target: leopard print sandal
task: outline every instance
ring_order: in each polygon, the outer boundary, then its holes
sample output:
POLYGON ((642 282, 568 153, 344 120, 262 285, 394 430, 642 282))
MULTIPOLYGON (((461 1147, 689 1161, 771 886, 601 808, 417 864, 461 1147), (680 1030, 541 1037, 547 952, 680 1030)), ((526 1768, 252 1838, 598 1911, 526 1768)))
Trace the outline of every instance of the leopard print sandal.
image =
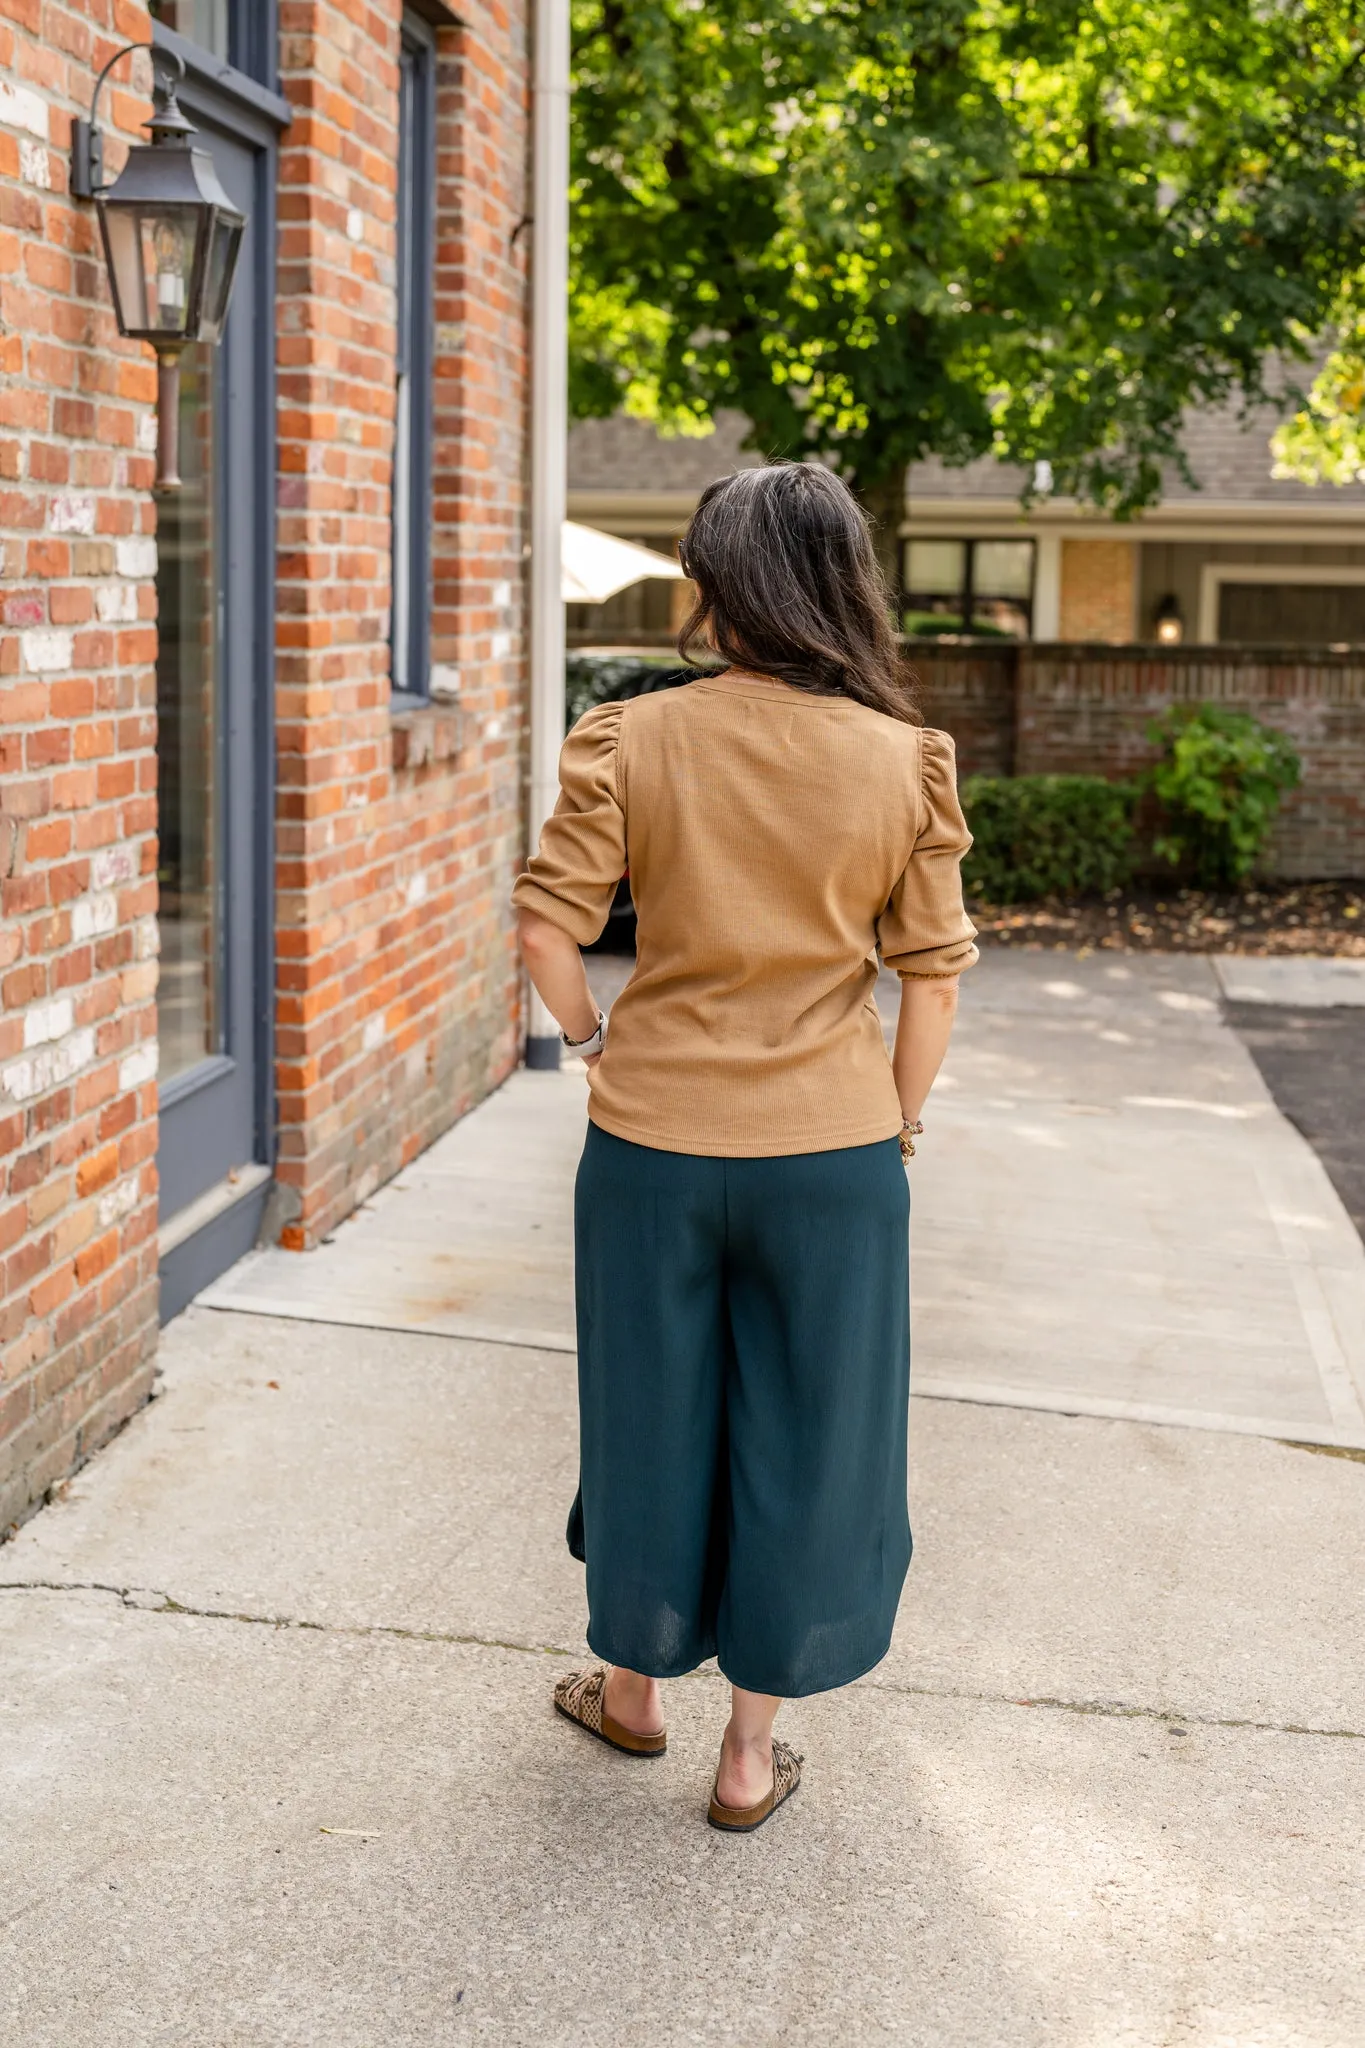
POLYGON ((554 1689, 554 1705, 557 1712, 621 1753, 641 1757, 656 1757, 665 1753, 667 1745, 666 1730, 650 1735, 639 1735, 625 1728, 611 1717, 604 1706, 608 1672, 603 1666, 586 1672, 571 1672, 558 1681, 554 1689))
POLYGON ((748 1808, 732 1808, 721 1803, 713 1790, 707 1817, 712 1827, 725 1832, 750 1832, 761 1826, 798 1787, 801 1781, 801 1766, 804 1759, 782 1741, 775 1738, 772 1743, 773 1785, 764 1798, 748 1808))

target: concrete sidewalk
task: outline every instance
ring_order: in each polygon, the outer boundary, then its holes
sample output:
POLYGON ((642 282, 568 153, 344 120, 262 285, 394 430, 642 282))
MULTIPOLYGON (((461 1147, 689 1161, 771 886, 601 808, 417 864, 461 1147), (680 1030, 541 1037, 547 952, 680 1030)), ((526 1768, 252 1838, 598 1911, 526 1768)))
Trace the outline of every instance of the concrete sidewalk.
MULTIPOLYGON (((1073 960, 993 951, 965 982, 962 1019, 913 1169, 917 1394, 1239 1431, 1365 1449, 1365 1250, 1315 1154, 1276 1110, 1251 1056, 1220 1016, 1218 979, 1202 957, 1073 960)), ((573 1349, 571 1183, 584 1128, 585 1080, 578 1074, 520 1074, 399 1177, 308 1261, 277 1250, 249 1257, 200 1300, 224 1309, 573 1349)), ((893 1021, 899 988, 888 975, 882 1006, 893 1021)), ((592 962, 601 984, 621 963, 592 962)))
POLYGON ((785 1708, 784 1729, 808 1760, 800 1797, 751 1842, 716 1838, 701 1820, 725 1699, 714 1672, 669 1688, 670 1756, 648 1771, 619 1761, 552 1718, 548 1684, 581 1651, 582 1581, 561 1540, 575 1469, 573 1362, 565 1276, 567 1177, 582 1119, 582 1077, 522 1077, 307 1260, 257 1261, 233 1277, 237 1309, 193 1308, 166 1332, 164 1395, 0 1555, 0 2040, 6 2048, 259 2044, 597 2043, 621 2032, 665 2043, 895 2043, 921 2048, 1353 2048, 1365 2039, 1365 1634, 1362 1605, 1365 1463, 1276 1439, 1357 1434, 1360 1246, 1313 1157, 1273 1110, 1198 961, 1120 963, 1133 979, 1108 979, 1094 962, 994 955, 980 970, 916 1173, 917 1375, 945 1384, 912 1413, 912 1509, 918 1548, 891 1656, 854 1689, 785 1708), (1114 1401, 1176 1411, 1168 1424, 1105 1414, 1114 1401))

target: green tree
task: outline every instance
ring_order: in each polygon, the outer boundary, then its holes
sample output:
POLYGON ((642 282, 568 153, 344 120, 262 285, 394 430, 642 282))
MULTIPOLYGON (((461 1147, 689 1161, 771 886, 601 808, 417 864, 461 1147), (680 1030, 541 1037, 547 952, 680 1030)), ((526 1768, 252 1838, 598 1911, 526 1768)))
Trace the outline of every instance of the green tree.
POLYGON ((1303 359, 1365 257, 1365 4, 1360 0, 737 0, 575 0, 574 180, 571 392, 578 416, 633 412, 670 431, 705 432, 716 408, 738 407, 763 452, 832 458, 894 532, 904 466, 925 454, 1051 464, 1052 485, 1124 515, 1157 497, 1163 462, 1181 463, 1178 427, 1187 406, 1267 396, 1267 358, 1303 359))
POLYGON ((1360 289, 1365 280, 1350 279, 1338 310, 1338 345, 1328 354, 1299 410, 1274 433, 1271 444, 1276 460, 1273 474, 1315 484, 1343 485, 1365 481, 1365 292, 1360 289))

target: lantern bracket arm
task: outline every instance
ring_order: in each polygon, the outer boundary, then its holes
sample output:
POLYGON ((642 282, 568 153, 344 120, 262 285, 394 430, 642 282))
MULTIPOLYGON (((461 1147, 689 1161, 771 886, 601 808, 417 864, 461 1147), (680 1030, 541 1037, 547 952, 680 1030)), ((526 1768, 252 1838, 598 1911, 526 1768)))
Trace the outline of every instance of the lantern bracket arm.
POLYGON ((93 199, 107 188, 103 173, 103 136, 96 123, 99 98, 109 72, 124 56, 146 49, 151 55, 155 75, 158 62, 174 68, 174 76, 166 87, 158 77, 155 84, 173 99, 176 87, 185 79, 185 62, 177 52, 150 42, 130 42, 114 52, 97 75, 88 119, 77 118, 72 121, 70 192, 74 198, 93 199))

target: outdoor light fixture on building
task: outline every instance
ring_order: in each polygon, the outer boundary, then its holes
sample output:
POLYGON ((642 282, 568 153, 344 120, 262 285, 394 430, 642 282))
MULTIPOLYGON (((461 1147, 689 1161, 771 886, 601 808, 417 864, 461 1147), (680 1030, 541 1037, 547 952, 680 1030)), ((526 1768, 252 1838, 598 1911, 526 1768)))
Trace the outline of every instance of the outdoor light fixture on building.
POLYGON ((73 121, 71 190, 76 197, 93 198, 99 217, 119 333, 152 344, 158 357, 158 440, 156 486, 163 490, 179 489, 179 361, 182 350, 195 341, 218 342, 223 330, 246 219, 221 186, 211 156, 188 142, 196 130, 177 105, 176 88, 185 68, 177 56, 148 44, 129 44, 108 61, 97 78, 89 121, 73 121), (95 124, 100 89, 112 65, 135 49, 151 48, 154 74, 153 113, 146 126, 152 141, 131 146, 122 171, 111 185, 102 184, 103 140, 95 124))
POLYGON ((1158 642, 1164 644, 1178 644, 1183 638, 1184 624, 1178 601, 1174 595, 1169 595, 1162 599, 1155 612, 1155 636, 1158 642))

